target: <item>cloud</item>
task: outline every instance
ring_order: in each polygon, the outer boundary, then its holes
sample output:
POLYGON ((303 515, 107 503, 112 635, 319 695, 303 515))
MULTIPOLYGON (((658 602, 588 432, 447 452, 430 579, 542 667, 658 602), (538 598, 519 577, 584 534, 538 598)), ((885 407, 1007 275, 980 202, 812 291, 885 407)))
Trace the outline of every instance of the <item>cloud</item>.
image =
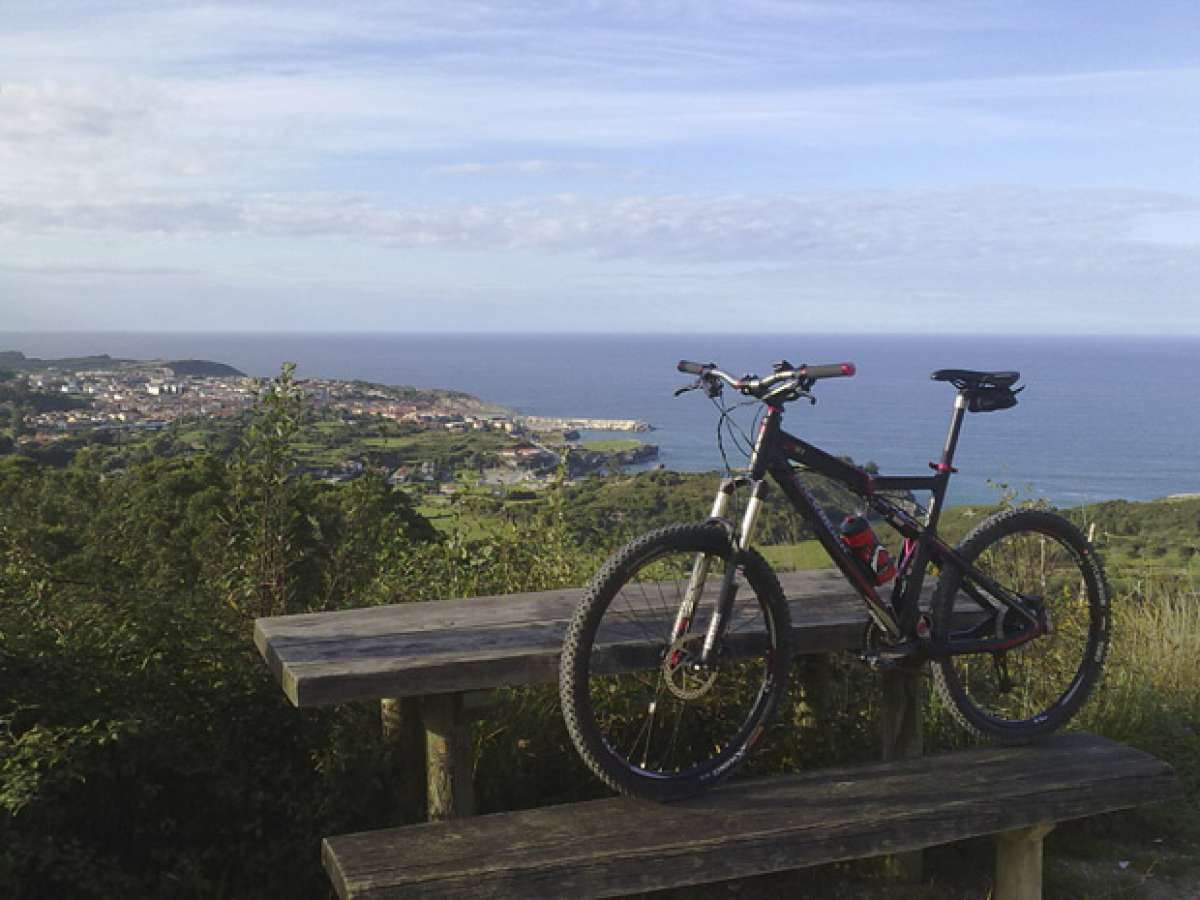
POLYGON ((1065 245, 1138 246, 1152 242, 1135 229, 1142 219, 1200 212, 1200 198, 1157 192, 1126 190, 1051 190, 1001 186, 975 189, 706 195, 633 195, 604 199, 569 194, 490 203, 426 204, 385 204, 363 194, 232 195, 203 202, 146 199, 102 204, 0 205, 0 225, 22 230, 74 229, 108 231, 252 235, 262 237, 340 237, 371 240, 383 245, 459 249, 514 248, 632 258, 730 261, 774 259, 856 263, 893 259, 940 258, 947 262, 1005 251, 1036 260, 1065 245))
POLYGON ((108 85, 101 88, 77 82, 64 83, 49 81, 29 84, 11 83, 0 85, 0 142, 24 144, 36 143, 40 152, 66 139, 85 137, 101 140, 121 135, 136 129, 144 129, 151 124, 155 104, 161 100, 161 95, 149 89, 146 81, 110 79, 108 85))
POLYGON ((1080 28, 1075 13, 1004 3, 800 2, 489 2, 160 2, 145 0, 54 0, 7 9, 0 37, 0 234, 33 270, 8 272, 9 285, 38 277, 36 266, 95 266, 98 280, 110 253, 135 268, 165 251, 180 268, 236 275, 247 293, 274 272, 350 268, 375 284, 423 281, 448 295, 468 277, 558 299, 587 281, 599 297, 619 278, 660 288, 663 277, 734 296, 763 288, 763 298, 822 292, 880 296, 901 288, 941 302, 952 294, 1078 297, 1129 295, 1139 281, 1178 295, 1199 277, 1195 242, 1179 236, 1197 216, 1196 119, 1178 113, 1200 102, 1194 44, 1166 25, 1161 8, 1114 13, 1103 29, 1080 28), (1169 192, 1103 186, 1171 186, 1169 192), (1029 186, 980 187, 996 180, 1029 186))
POLYGON ((599 162, 532 159, 498 162, 468 162, 437 165, 426 171, 431 175, 463 176, 508 174, 545 176, 546 175, 619 175, 623 177, 634 177, 641 173, 629 171, 623 171, 611 165, 599 162))
POLYGON ((971 67, 942 65, 946 42, 981 30, 1043 27, 1039 18, 1003 4, 978 5, 965 15, 959 5, 886 3, 764 3, 747 3, 356 3, 350 8, 311 1, 283 5, 236 3, 61 2, 29 5, 8 14, 0 42, 6 72, 0 88, 0 196, 28 201, 83 196, 100 203, 145 190, 205 192, 336 189, 355 179, 388 183, 425 174, 511 176, 600 174, 589 165, 688 172, 680 156, 712 154, 719 144, 727 160, 748 159, 763 151, 965 149, 1069 140, 1102 140, 1135 126, 1144 136, 1200 136, 1178 109, 1200 98, 1200 70, 1193 64, 1147 68, 1123 57, 1111 72, 1053 66, 1038 74, 974 74, 971 67), (924 61, 919 67, 896 63, 896 56, 924 61), (467 160, 431 167, 430 158, 467 160))
MULTIPOLYGON (((160 305, 165 321, 205 327, 205 302, 247 309, 230 320, 260 328, 297 296, 313 307, 304 327, 407 327, 546 327, 553 309, 555 327, 611 328, 616 315, 678 329, 698 321, 777 321, 793 328, 858 329, 845 315, 864 317, 862 328, 1009 331, 1058 330, 1151 332, 1200 330, 1194 287, 1200 280, 1200 247, 1147 232, 1142 223, 1193 222, 1200 214, 1200 197, 1132 190, 1047 190, 998 186, 966 190, 855 191, 749 195, 629 195, 605 199, 566 195, 487 203, 387 205, 364 195, 235 195, 207 207, 190 204, 62 207, 51 221, 38 220, 49 246, 72 247, 80 222, 109 232, 56 264, 0 267, 0 318, 47 327, 51 322, 28 308, 53 301, 67 310, 79 295, 74 323, 129 319, 103 298, 137 296, 160 305), (188 298, 186 303, 163 303, 164 296, 188 298)), ((39 256, 31 220, 22 220, 21 239, 29 260, 39 256)), ((21 220, 23 210, 0 205, 0 222, 21 220)))
POLYGON ((41 264, 39 265, 0 265, 0 275, 41 278, 79 279, 84 282, 99 278, 129 278, 186 277, 200 274, 195 270, 175 267, 155 266, 124 266, 76 264, 41 264))
POLYGON ((884 31, 891 37, 967 32, 1014 18, 1010 5, 964 10, 960 4, 853 2, 747 2, 727 5, 669 0, 596 4, 590 1, 553 3, 467 0, 453 4, 421 0, 330 4, 322 2, 255 3, 217 0, 203 4, 77 0, 29 5, 7 11, 5 57, 32 69, 55 65, 154 66, 167 71, 195 71, 199 66, 248 72, 303 61, 306 67, 337 68, 350 57, 402 67, 405 62, 455 61, 460 68, 506 67, 514 63, 539 72, 545 66, 613 75, 664 78, 694 66, 742 66, 749 59, 793 63, 799 58, 859 59, 889 54, 854 38, 884 31))
MULTIPOLYGON (((205 328, 203 313, 191 311, 198 298, 246 298, 241 323, 267 321, 267 298, 296 293, 316 305, 306 327, 372 327, 374 319, 429 328, 464 327, 548 327, 551 308, 559 327, 613 327, 595 308, 673 328, 689 328, 693 317, 779 320, 797 328, 845 329, 844 310, 870 316, 870 328, 912 329, 918 320, 936 329, 1003 331, 1198 331, 1194 286, 1200 282, 1200 247, 1150 237, 1140 223, 1196 218, 1200 198, 1138 191, 1047 191, 1013 186, 959 191, 864 191, 777 195, 633 195, 603 200, 570 195, 490 203, 386 206, 365 196, 237 196, 207 205, 158 203, 60 208, 50 220, 39 207, 18 231, 37 225, 53 244, 70 248, 81 223, 122 238, 95 241, 88 252, 95 274, 7 272, 9 321, 50 324, 23 307, 52 298, 69 308, 71 294, 161 297, 156 284, 187 278, 187 286, 167 292, 188 299, 167 317, 205 328), (100 270, 161 258, 198 271, 121 276, 100 270), (546 308, 511 319, 479 308, 525 307, 546 308), (127 248, 117 261, 103 249, 106 242, 127 248), (333 297, 338 303, 323 309, 320 299, 333 297)), ((0 205, 0 223, 21 221, 28 211, 0 205)), ((87 310, 87 321, 126 315, 104 306, 87 310)))

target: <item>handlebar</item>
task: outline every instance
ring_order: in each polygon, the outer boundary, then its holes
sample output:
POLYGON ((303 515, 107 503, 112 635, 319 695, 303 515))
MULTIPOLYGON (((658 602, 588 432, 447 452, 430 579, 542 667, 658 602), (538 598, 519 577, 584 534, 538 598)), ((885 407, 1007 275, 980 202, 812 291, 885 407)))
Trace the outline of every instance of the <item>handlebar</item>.
POLYGON ((788 390, 804 390, 817 380, 836 377, 851 377, 857 372, 854 363, 847 362, 779 369, 770 375, 760 378, 753 376, 735 378, 711 363, 698 363, 682 359, 677 365, 678 371, 698 376, 701 380, 716 379, 725 383, 743 394, 761 399, 773 393, 773 389, 785 383, 790 383, 788 390))
POLYGON ((856 373, 856 366, 849 362, 838 363, 801 367, 806 377, 814 380, 835 377, 853 377, 856 373))

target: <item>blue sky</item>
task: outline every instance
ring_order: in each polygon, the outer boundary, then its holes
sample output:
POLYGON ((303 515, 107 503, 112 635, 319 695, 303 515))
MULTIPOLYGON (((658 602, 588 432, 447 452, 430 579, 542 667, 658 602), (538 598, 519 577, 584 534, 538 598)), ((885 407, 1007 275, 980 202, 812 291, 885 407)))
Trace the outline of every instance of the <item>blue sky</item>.
POLYGON ((942 331, 1200 334, 1200 11, 1189 3, 910 2, 191 3, 46 1, 0 4, 0 330, 761 331, 942 331))

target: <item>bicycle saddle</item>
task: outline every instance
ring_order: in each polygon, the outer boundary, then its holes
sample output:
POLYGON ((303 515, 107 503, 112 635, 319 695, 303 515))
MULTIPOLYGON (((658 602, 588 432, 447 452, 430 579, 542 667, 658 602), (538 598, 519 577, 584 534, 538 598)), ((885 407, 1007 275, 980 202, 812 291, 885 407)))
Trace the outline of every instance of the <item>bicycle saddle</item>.
POLYGON ((1020 377, 1020 373, 1015 371, 988 372, 962 369, 943 369, 933 372, 930 376, 932 380, 952 382, 958 389, 1010 388, 1020 377))

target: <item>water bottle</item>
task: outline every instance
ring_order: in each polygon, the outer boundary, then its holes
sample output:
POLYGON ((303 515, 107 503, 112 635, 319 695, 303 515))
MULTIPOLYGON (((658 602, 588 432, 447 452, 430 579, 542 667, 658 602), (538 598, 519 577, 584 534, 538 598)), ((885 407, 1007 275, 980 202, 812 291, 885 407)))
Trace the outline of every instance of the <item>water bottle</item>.
POLYGON ((895 564, 885 547, 880 543, 865 517, 857 515, 847 515, 841 524, 841 538, 870 579, 877 585, 882 585, 895 578, 897 573, 895 564))

